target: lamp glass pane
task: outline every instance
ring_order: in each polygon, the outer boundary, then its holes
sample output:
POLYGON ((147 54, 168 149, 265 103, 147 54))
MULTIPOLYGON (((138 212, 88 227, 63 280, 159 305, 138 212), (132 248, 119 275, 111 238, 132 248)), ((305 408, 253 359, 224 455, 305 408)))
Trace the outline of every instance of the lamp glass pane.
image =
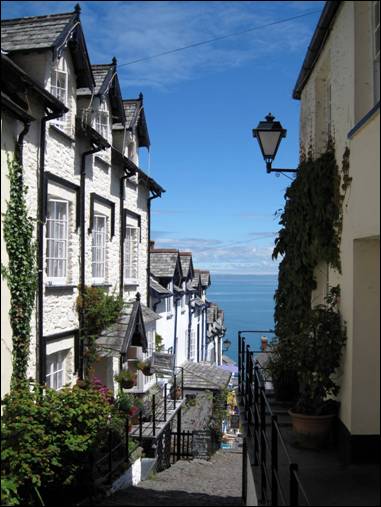
POLYGON ((263 153, 267 157, 273 158, 275 154, 278 144, 281 133, 280 131, 259 131, 258 134, 263 153))

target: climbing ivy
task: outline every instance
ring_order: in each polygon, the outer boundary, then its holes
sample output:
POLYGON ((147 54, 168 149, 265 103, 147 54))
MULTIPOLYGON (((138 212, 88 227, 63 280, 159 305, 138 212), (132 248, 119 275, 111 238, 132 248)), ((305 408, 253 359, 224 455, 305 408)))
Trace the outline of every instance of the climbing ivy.
POLYGON ((95 342, 101 332, 109 325, 116 321, 122 311, 123 305, 123 298, 113 294, 107 295, 102 288, 85 286, 78 296, 76 304, 78 314, 82 312, 84 321, 83 328, 83 334, 82 338, 85 344, 85 378, 88 379, 92 376, 94 368, 94 364, 97 359, 96 344, 95 342))
POLYGON ((287 189, 285 195, 286 203, 279 222, 282 226, 275 243, 273 258, 284 256, 279 266, 278 285, 275 295, 275 312, 276 334, 281 339, 286 339, 301 330, 311 311, 311 295, 316 286, 314 271, 319 263, 324 262, 341 272, 340 255, 340 240, 342 225, 342 211, 345 194, 351 180, 349 176, 349 148, 344 153, 341 177, 335 156, 335 147, 333 141, 329 140, 326 151, 314 159, 310 149, 308 155, 301 158, 296 179, 287 189))
POLYGON ((28 216, 28 212, 25 197, 28 188, 24 185, 22 166, 15 160, 7 159, 8 175, 10 183, 10 193, 4 218, 4 238, 9 259, 8 266, 1 266, 2 274, 7 281, 10 292, 10 301, 11 307, 9 312, 13 343, 12 354, 13 361, 12 380, 13 385, 26 378, 29 352, 30 348, 30 322, 34 304, 37 280, 36 257, 36 243, 33 239, 33 232, 34 226, 32 218, 28 216))

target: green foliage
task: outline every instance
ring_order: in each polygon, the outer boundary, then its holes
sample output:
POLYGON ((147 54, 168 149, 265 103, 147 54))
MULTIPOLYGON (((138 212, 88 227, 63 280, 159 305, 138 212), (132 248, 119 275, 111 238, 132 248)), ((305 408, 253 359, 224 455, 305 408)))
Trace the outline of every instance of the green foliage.
POLYGON ((155 335, 155 350, 158 352, 162 352, 164 349, 163 339, 161 335, 157 333, 155 335))
POLYGON ((30 320, 34 305, 37 280, 36 257, 36 244, 33 238, 33 220, 29 217, 25 197, 27 189, 23 181, 23 168, 16 160, 11 161, 8 157, 8 174, 10 182, 10 195, 4 219, 4 238, 9 259, 7 268, 2 265, 2 275, 6 278, 10 292, 11 308, 9 312, 13 344, 12 350, 13 358, 12 385, 26 379, 30 342, 30 320))
POLYGON ((299 413, 320 415, 331 408, 332 402, 327 403, 327 398, 338 394, 339 387, 332 378, 336 370, 339 366, 343 347, 346 341, 346 331, 342 325, 340 315, 337 308, 338 287, 332 287, 329 292, 325 305, 319 305, 310 312, 310 318, 299 334, 295 335, 292 343, 293 357, 293 367, 297 373, 300 388, 299 397, 294 411, 299 413))
POLYGON ((308 319, 311 306, 311 294, 316 285, 313 272, 319 263, 324 262, 340 271, 340 236, 342 216, 342 196, 340 192, 340 176, 336 162, 334 144, 330 141, 325 152, 314 160, 311 153, 299 165, 297 177, 287 189, 285 194, 286 204, 279 223, 283 226, 278 235, 272 257, 284 256, 279 267, 278 288, 275 295, 275 311, 276 333, 280 339, 290 336, 303 326, 303 320, 308 319))
POLYGON ((287 189, 285 195, 286 203, 279 222, 282 226, 275 243, 273 258, 283 257, 279 265, 278 286, 275 295, 275 331, 280 341, 273 351, 269 366, 276 389, 281 386, 291 395, 297 392, 299 377, 296 370, 292 370, 293 358, 297 351, 295 347, 299 337, 311 326, 311 320, 316 318, 316 311, 311 310, 311 295, 316 286, 314 274, 317 266, 322 263, 341 271, 340 248, 344 197, 351 181, 349 174, 349 148, 344 151, 341 175, 337 166, 333 141, 329 140, 326 151, 314 160, 310 149, 307 157, 301 157, 297 177, 287 189))
POLYGON ((99 434, 104 432, 113 411, 111 405, 105 401, 101 394, 96 389, 82 389, 78 386, 57 391, 35 385, 32 391, 26 383, 21 383, 3 398, 4 414, 2 420, 2 449, 1 453, 2 465, 2 477, 11 493, 17 492, 24 504, 32 505, 37 501, 36 492, 41 491, 43 496, 52 491, 58 492, 66 488, 73 487, 87 465, 89 453, 100 444, 99 434), (10 477, 13 490, 9 486, 10 477))
POLYGON ((228 417, 227 405, 229 390, 225 388, 214 394, 213 399, 212 417, 210 422, 209 427, 214 435, 214 437, 219 444, 222 438, 222 421, 228 417))
POLYGON ((102 288, 96 287, 84 287, 77 299, 77 309, 78 313, 82 314, 83 320, 82 337, 85 341, 86 347, 85 353, 86 361, 86 366, 85 377, 89 378, 93 372, 94 363, 97 359, 96 346, 95 342, 101 332, 111 324, 116 321, 120 314, 123 307, 123 300, 120 296, 110 295, 106 294, 102 288))
POLYGON ((128 384, 132 383, 132 384, 136 382, 136 373, 135 373, 130 370, 121 370, 118 374, 114 376, 114 379, 123 387, 128 384))

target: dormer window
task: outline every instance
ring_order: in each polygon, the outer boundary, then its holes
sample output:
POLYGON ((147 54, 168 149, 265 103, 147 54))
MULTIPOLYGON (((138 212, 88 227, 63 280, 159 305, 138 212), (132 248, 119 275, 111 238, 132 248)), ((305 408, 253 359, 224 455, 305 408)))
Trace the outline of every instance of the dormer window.
POLYGON ((99 109, 95 112, 94 121, 94 127, 97 132, 102 135, 102 137, 106 139, 106 141, 109 137, 109 124, 108 113, 104 102, 102 102, 99 109))
MULTIPOLYGON (((56 61, 54 66, 53 66, 51 78, 51 93, 57 98, 65 105, 68 106, 68 78, 67 65, 65 59, 62 57, 56 61)), ((54 120, 54 124, 64 129, 67 124, 67 116, 66 114, 61 117, 54 120)))

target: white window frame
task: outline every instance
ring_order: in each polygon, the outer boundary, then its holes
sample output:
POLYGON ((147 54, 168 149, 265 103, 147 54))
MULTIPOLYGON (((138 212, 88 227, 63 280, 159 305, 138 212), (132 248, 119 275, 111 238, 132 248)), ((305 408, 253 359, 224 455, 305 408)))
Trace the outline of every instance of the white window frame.
POLYGON ((165 298, 165 310, 167 314, 168 319, 169 318, 173 316, 173 296, 168 296, 170 297, 165 298))
POLYGON ((67 384, 66 379, 66 360, 70 349, 66 349, 55 352, 46 356, 46 363, 47 361, 46 370, 47 370, 46 377, 46 384, 50 387, 56 390, 60 390, 67 384))
POLYGON ((101 136, 107 140, 109 139, 109 115, 107 109, 106 111, 106 106, 105 102, 101 102, 99 109, 95 111, 94 116, 94 128, 101 136))
POLYGON ((130 225, 126 225, 126 233, 124 241, 124 283, 129 284, 138 284, 139 268, 139 242, 140 228, 135 226, 130 225), (136 231, 132 234, 135 235, 134 243, 130 241, 129 231, 136 231), (133 259, 131 263, 130 259, 133 259))
MULTIPOLYGON (((50 79, 50 90, 52 94, 67 106, 68 104, 68 73, 66 59, 63 57, 57 59, 52 68, 52 71, 50 79), (57 78, 60 73, 64 80, 64 86, 57 86, 57 78)), ((68 123, 68 118, 67 113, 62 116, 53 120, 52 120, 54 124, 63 130, 67 129, 68 123)))
MULTIPOLYGON (((45 240, 46 260, 45 272, 46 270, 47 281, 56 284, 66 284, 68 276, 68 261, 69 225, 69 201, 61 199, 48 197, 48 210, 51 203, 61 203, 65 205, 66 209, 66 220, 59 220, 56 218, 46 218, 45 240), (64 237, 60 238, 54 237, 54 231, 52 237, 48 237, 48 222, 58 222, 59 224, 66 223, 64 234, 64 237), (64 253, 63 257, 53 257, 49 255, 49 241, 56 241, 64 242, 64 253), (49 272, 49 261, 63 261, 65 267, 63 270, 62 276, 53 276, 51 272, 49 272)), ((51 227, 52 232, 53 227, 51 227)))
POLYGON ((93 215, 92 243, 92 279, 94 283, 103 283, 106 279, 106 271, 107 249, 107 216, 98 213, 93 215), (100 271, 94 275, 94 267, 100 267, 100 271), (98 229, 98 224, 103 221, 103 230, 98 229))

